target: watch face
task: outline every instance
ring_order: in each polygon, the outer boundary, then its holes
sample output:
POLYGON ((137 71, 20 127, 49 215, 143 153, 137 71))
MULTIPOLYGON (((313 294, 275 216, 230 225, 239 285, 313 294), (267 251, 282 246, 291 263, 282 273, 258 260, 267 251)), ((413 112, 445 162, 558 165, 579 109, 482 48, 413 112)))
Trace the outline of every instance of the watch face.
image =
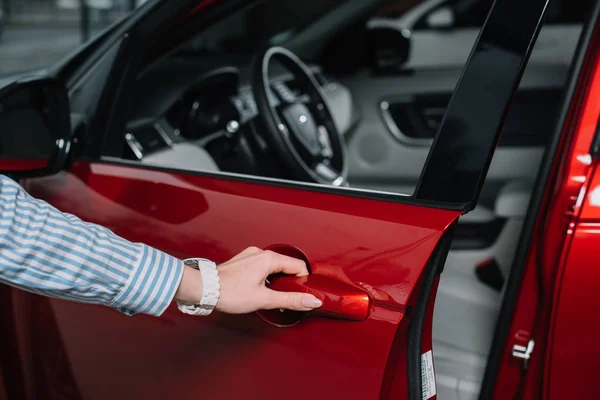
POLYGON ((212 261, 204 258, 187 258, 189 259, 184 259, 183 261, 185 265, 192 266, 197 268, 199 264, 204 262, 206 263, 213 264, 217 265, 212 261))
POLYGON ((184 260, 184 265, 191 267, 195 269, 199 269, 199 262, 195 259, 188 259, 184 260))

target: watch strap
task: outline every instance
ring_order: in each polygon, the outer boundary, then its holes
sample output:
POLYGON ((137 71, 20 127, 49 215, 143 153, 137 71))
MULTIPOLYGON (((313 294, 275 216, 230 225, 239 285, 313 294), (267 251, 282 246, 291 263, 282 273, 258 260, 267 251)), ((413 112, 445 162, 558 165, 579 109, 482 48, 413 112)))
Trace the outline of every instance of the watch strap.
POLYGON ((218 302, 220 295, 220 281, 216 264, 209 260, 202 258, 192 258, 184 260, 184 264, 196 269, 200 270, 202 278, 202 283, 203 289, 200 303, 195 305, 186 305, 178 303, 178 308, 184 313, 191 315, 195 315, 206 316, 212 313, 218 302))

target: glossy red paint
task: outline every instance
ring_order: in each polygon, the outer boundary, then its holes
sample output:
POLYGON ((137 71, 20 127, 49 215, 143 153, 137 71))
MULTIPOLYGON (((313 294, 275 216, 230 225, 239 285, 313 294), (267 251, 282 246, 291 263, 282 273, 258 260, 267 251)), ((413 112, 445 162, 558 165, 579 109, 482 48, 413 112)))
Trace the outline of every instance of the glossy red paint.
MULTIPOLYGON (((585 193, 582 193, 581 208, 581 212, 578 219, 578 223, 591 223, 600 222, 600 172, 598 169, 598 165, 600 165, 600 160, 596 157, 593 159, 594 171, 590 180, 585 193)), ((600 116, 600 109, 599 114, 600 116)))
POLYGON ((312 294, 324 303, 318 310, 309 313, 313 316, 325 316, 353 321, 363 321, 368 317, 371 306, 371 302, 370 297, 367 292, 359 288, 355 285, 333 279, 323 275, 312 274, 308 276, 296 277, 283 276, 273 278, 268 286, 274 290, 285 292, 299 292, 312 294))
MULTIPOLYGON (((393 345, 388 358, 388 366, 381 393, 381 399, 401 399, 405 398, 405 379, 407 372, 405 359, 407 359, 407 344, 406 340, 396 340, 393 345)), ((437 277, 432 288, 432 294, 427 305, 427 312, 425 320, 424 332, 431 332, 433 323, 433 318, 435 299, 439 282, 439 277, 437 277)), ((422 338, 421 349, 421 355, 432 350, 432 336, 426 333, 422 338)), ((400 338, 404 338, 408 335, 409 319, 405 318, 401 323, 397 331, 396 336, 400 338)), ((409 307, 414 307, 416 303, 416 298, 413 298, 409 307)), ((431 398, 436 399, 437 395, 431 398)))
POLYGON ((598 295, 598 283, 600 279, 600 271, 598 267, 600 236, 600 204, 597 199, 600 186, 600 174, 597 167, 580 216, 573 229, 572 241, 568 250, 555 309, 553 315, 553 333, 549 344, 553 350, 549 355, 547 368, 548 372, 548 399, 579 398, 597 398, 598 388, 596 383, 600 353, 598 346, 598 334, 600 324, 595 316, 600 312, 600 299, 598 295))
MULTIPOLYGON (((592 169, 590 150, 600 113, 600 68, 599 59, 600 29, 597 28, 594 39, 589 47, 586 65, 580 79, 575 97, 553 167, 552 178, 548 181, 554 183, 547 187, 533 238, 517 304, 515 309, 508 339, 504 346, 503 357, 492 398, 499 399, 513 398, 519 390, 523 399, 536 399, 543 395, 549 396, 548 383, 550 379, 548 365, 553 353, 567 351, 562 348, 547 345, 553 343, 552 332, 556 323, 551 316, 562 283, 561 278, 568 254, 568 245, 572 239, 574 226, 592 169), (512 357, 511 352, 513 345, 526 345, 531 338, 535 340, 535 348, 526 375, 523 370, 523 362, 512 357)), ((570 386, 567 380, 563 378, 563 384, 570 386)))
POLYGON ((4 158, 0 160, 0 170, 4 171, 5 173, 13 171, 25 171, 35 169, 40 169, 48 167, 48 161, 44 159, 10 159, 4 158))
MULTIPOLYGON (((48 201, 61 210, 74 213, 86 220, 104 225, 132 241, 142 241, 181 257, 204 256, 221 263, 247 246, 254 245, 264 248, 277 243, 295 246, 307 255, 313 275, 325 275, 333 279, 332 272, 342 273, 350 286, 365 291, 372 300, 368 317, 362 323, 330 318, 306 318, 289 328, 276 328, 255 315, 233 316, 215 314, 207 318, 189 318, 172 307, 160 318, 141 316, 130 318, 108 308, 46 299, 56 325, 63 346, 48 341, 41 315, 32 313, 17 327, 27 332, 18 339, 31 338, 23 346, 22 357, 31 357, 29 343, 35 343, 38 362, 51 358, 60 350, 80 394, 85 399, 112 398, 116 392, 122 398, 231 398, 262 399, 267 397, 294 398, 377 398, 381 395, 406 395, 406 358, 395 358, 406 350, 407 308, 414 304, 423 269, 444 231, 459 215, 459 211, 451 211, 202 176, 105 164, 75 163, 70 171, 55 176, 23 182, 31 194, 48 201)), ((52 381, 54 375, 45 370, 24 371, 28 381, 52 381)), ((431 333, 429 325, 423 335, 423 350, 431 350, 431 333)), ((31 299, 40 299, 35 295, 20 293, 31 299)))

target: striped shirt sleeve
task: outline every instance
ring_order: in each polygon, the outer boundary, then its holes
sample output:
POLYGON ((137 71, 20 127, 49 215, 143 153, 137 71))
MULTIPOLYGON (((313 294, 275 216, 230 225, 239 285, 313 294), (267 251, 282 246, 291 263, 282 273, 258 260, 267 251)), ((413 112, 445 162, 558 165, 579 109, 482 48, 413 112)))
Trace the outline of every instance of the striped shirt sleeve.
POLYGON ((5 176, 0 175, 0 282, 42 295, 86 303, 107 305, 129 315, 144 313, 159 317, 172 301, 182 277, 184 266, 182 261, 165 253, 140 243, 133 243, 119 237, 104 227, 84 222, 72 215, 58 211, 47 203, 33 198, 18 184, 5 176))

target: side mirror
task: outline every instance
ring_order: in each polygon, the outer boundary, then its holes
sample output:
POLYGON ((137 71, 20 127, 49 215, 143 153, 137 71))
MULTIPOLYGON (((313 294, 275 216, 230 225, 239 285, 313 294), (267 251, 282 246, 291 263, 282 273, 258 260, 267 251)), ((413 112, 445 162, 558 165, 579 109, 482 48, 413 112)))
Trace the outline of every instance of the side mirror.
POLYGON ((52 77, 37 77, 13 81, 0 86, 0 173, 10 175, 16 178, 21 178, 48 175, 58 172, 64 165, 70 146, 71 131, 70 122, 70 115, 67 91, 65 85, 57 79, 52 77))
POLYGON ((429 28, 442 30, 449 29, 453 29, 455 22, 455 17, 454 12, 451 7, 445 6, 437 9, 431 13, 426 17, 426 23, 429 28))
POLYGON ((373 27, 368 30, 368 46, 372 67, 375 72, 390 73, 399 72, 407 61, 409 60, 411 43, 410 41, 411 33, 408 29, 399 29, 391 27, 373 27))

